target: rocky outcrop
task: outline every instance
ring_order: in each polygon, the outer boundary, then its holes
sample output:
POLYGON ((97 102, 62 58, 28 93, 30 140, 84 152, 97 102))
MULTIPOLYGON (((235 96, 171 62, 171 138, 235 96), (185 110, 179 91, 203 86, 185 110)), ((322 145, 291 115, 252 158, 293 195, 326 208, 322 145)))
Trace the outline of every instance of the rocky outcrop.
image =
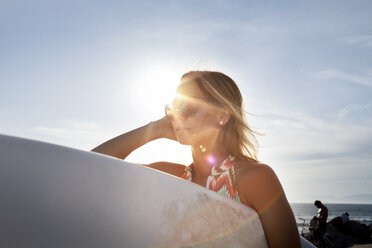
POLYGON ((356 221, 349 221, 341 225, 335 224, 337 225, 331 224, 335 221, 330 221, 327 226, 327 232, 324 236, 324 241, 327 247, 336 248, 340 248, 347 247, 354 244, 359 244, 368 243, 372 242, 371 238, 371 234, 367 226, 356 221))

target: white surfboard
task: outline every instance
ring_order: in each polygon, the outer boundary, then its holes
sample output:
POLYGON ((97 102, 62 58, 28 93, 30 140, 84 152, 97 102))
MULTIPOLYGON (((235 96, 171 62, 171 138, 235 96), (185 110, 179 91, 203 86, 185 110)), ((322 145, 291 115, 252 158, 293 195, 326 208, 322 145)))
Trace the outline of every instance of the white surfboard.
MULTIPOLYGON (((121 160, 98 154, 30 140, 0 135, 0 247, 36 247, 40 248, 61 247, 118 248, 129 247, 268 247, 259 217, 252 209, 197 185, 167 174, 139 165, 127 163, 121 160)), ((303 247, 314 247, 309 243, 303 240, 303 247)))

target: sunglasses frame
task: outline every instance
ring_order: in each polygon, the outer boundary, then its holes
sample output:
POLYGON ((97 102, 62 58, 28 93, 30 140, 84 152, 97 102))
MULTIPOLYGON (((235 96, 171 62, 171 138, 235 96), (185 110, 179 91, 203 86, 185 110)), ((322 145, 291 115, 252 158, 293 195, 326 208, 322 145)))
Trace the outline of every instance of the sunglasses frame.
MULTIPOLYGON (((174 114, 175 112, 181 115, 185 120, 194 116, 198 110, 198 109, 195 103, 193 103, 190 101, 183 101, 182 103, 181 101, 180 107, 176 108, 173 103, 165 105, 165 114, 167 117, 168 118, 173 121, 175 118, 174 119, 174 114), (190 111, 188 108, 186 108, 190 106, 193 108, 190 111)), ((208 102, 212 102, 212 100, 205 98, 191 97, 194 99, 198 101, 208 102)))

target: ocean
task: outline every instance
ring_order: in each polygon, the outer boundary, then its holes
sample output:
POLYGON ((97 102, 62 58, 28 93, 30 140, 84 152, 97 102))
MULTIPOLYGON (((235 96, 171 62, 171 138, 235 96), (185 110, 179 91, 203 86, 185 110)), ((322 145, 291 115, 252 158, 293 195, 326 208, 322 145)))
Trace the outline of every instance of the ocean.
MULTIPOLYGON (((367 225, 372 224, 372 204, 345 204, 323 203, 328 209, 328 217, 327 221, 331 220, 335 217, 340 216, 344 212, 348 212, 350 216, 349 217, 350 220, 354 220, 367 225)), ((304 219, 306 224, 308 224, 312 218, 312 217, 317 215, 318 210, 313 203, 290 203, 291 207, 294 213, 297 224, 300 232, 304 221, 299 218, 304 219)))

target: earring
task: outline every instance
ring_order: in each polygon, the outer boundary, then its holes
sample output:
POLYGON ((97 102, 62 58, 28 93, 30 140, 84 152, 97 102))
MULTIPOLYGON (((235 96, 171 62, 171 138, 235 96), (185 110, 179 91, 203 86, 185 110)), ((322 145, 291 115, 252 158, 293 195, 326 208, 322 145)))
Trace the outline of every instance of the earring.
POLYGON ((221 119, 219 123, 221 125, 223 125, 224 123, 221 119))

